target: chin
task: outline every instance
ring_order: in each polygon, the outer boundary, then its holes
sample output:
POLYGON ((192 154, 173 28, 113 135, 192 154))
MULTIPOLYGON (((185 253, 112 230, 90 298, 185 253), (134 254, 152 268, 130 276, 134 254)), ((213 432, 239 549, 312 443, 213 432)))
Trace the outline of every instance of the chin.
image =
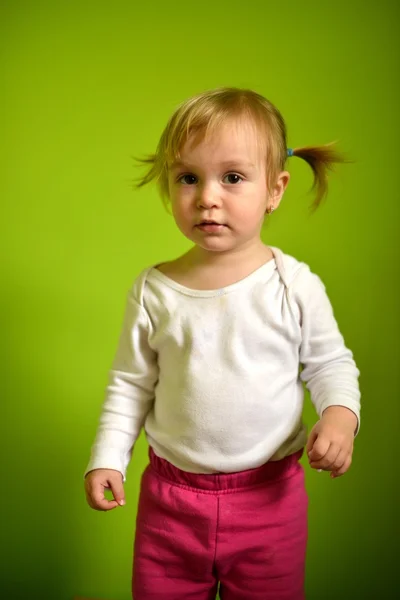
POLYGON ((214 252, 225 252, 233 250, 236 248, 236 244, 231 242, 227 242, 227 240, 223 240, 216 238, 212 239, 199 241, 200 240, 192 240, 197 246, 207 251, 214 252))

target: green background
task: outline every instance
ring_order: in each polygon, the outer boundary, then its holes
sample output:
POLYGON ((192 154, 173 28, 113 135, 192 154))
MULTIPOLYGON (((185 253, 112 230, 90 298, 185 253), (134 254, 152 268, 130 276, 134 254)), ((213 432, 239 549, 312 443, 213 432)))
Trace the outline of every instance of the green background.
MULTIPOLYGON (((147 462, 147 447, 141 434, 126 484, 127 506, 106 514, 93 511, 85 505, 83 478, 120 329, 127 291, 138 272, 149 264, 175 257, 189 246, 163 208, 154 186, 133 193, 130 180, 139 174, 130 157, 153 151, 166 121, 178 103, 196 92, 222 85, 252 87, 278 105, 287 122, 291 147, 337 140, 356 162, 342 167, 331 181, 329 201, 313 216, 309 216, 311 173, 305 162, 293 159, 288 165, 293 177, 283 202, 265 230, 265 240, 304 261, 324 280, 342 331, 360 369, 363 400, 362 424, 351 471, 337 482, 306 467, 310 504, 310 528, 307 574, 308 599, 394 598, 398 567, 398 499, 395 487, 398 470, 399 383, 399 246, 398 239, 399 51, 398 2, 388 0, 372 3, 361 1, 261 1, 58 2, 2 1, 0 20, 1 76, 1 304, 2 359, 1 392, 2 519, 1 596, 8 600, 34 598, 69 600, 77 594, 112 600, 129 600, 133 535, 140 476, 147 462)), ((317 419, 308 399, 304 415, 310 427, 317 419)))

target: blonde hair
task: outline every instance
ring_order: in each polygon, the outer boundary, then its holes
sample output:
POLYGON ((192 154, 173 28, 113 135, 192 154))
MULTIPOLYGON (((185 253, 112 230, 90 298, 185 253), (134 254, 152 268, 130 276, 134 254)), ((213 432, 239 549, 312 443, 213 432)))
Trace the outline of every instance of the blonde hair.
MULTIPOLYGON (((280 172, 284 169, 288 154, 286 125, 281 113, 269 100, 252 90, 229 87, 222 87, 197 94, 180 104, 170 118, 161 136, 155 154, 136 160, 143 165, 150 166, 144 176, 140 178, 135 187, 139 188, 153 181, 157 183, 164 205, 168 204, 168 174, 169 164, 180 157, 180 152, 189 136, 195 136, 200 141, 215 133, 221 125, 230 120, 236 121, 242 120, 253 125, 259 137, 259 144, 265 152, 267 183, 268 191, 272 188, 280 172)), ((311 190, 316 190, 311 209, 316 209, 328 192, 328 172, 333 170, 336 164, 349 161, 335 148, 334 143, 319 146, 298 147, 291 150, 292 155, 305 160, 313 170, 314 180, 311 190)))

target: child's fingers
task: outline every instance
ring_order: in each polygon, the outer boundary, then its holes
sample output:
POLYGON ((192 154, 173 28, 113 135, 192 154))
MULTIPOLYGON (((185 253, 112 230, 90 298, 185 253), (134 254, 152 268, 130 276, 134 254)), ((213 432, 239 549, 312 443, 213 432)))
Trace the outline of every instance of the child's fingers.
POLYGON ((328 451, 330 447, 330 440, 326 437, 319 435, 316 439, 311 449, 308 453, 308 458, 310 463, 313 462, 315 463, 320 461, 324 458, 328 451))
POLYGON ((346 449, 342 449, 339 453, 331 469, 334 472, 338 472, 345 464, 346 460, 348 457, 349 453, 346 449))
POLYGON ((122 474, 116 471, 109 470, 106 472, 101 470, 97 470, 87 476, 85 480, 85 489, 87 501, 90 507, 96 510, 107 511, 115 508, 120 505, 124 504, 124 493, 122 479, 122 474), (110 488, 115 499, 109 500, 105 497, 105 490, 110 488))
POLYGON ((328 450, 324 456, 318 460, 310 460, 310 467, 320 470, 332 470, 332 466, 335 464, 337 459, 340 454, 341 450, 338 445, 333 443, 329 446, 328 450))
POLYGON ((350 467, 352 462, 352 458, 351 454, 349 455, 348 455, 342 467, 337 470, 333 471, 332 470, 331 476, 332 478, 336 478, 341 476, 348 471, 350 467))
POLYGON ((307 455, 310 453, 316 440, 318 436, 317 432, 313 429, 310 433, 309 437, 307 441, 306 448, 307 455))
POLYGON ((122 506, 125 505, 125 497, 123 483, 121 474, 117 473, 116 472, 115 476, 109 478, 109 482, 111 489, 112 493, 117 504, 122 506))
POLYGON ((102 511, 107 511, 117 507, 119 503, 114 500, 107 500, 104 495, 104 488, 102 485, 100 488, 96 488, 96 490, 92 491, 91 498, 92 503, 91 504, 92 508, 102 511))

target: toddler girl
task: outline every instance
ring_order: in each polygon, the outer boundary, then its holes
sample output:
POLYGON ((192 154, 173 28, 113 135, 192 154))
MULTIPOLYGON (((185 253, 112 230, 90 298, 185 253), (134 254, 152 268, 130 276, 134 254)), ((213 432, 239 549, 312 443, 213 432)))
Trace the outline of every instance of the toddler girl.
POLYGON ((134 600, 214 600, 219 583, 222 600, 303 600, 307 528, 307 502, 303 469, 299 461, 305 447, 311 468, 330 471, 333 478, 343 475, 350 468, 354 438, 359 426, 360 397, 357 368, 339 330, 322 281, 305 264, 260 240, 264 218, 278 208, 290 177, 285 167, 288 156, 304 159, 314 171, 315 208, 327 192, 327 171, 344 160, 332 145, 287 149, 285 122, 277 109, 261 95, 245 89, 223 88, 201 93, 180 105, 167 123, 155 154, 144 161, 149 167, 139 186, 156 181, 165 202, 169 204, 178 228, 194 245, 181 257, 145 269, 136 279, 128 296, 125 319, 85 480, 88 504, 98 510, 110 510, 125 503, 123 484, 132 451, 143 426, 149 446, 149 463, 142 477, 136 529, 132 591, 134 600), (303 382, 308 388, 319 419, 307 437, 302 421, 303 382), (111 489, 115 500, 105 500, 104 489, 111 489))

